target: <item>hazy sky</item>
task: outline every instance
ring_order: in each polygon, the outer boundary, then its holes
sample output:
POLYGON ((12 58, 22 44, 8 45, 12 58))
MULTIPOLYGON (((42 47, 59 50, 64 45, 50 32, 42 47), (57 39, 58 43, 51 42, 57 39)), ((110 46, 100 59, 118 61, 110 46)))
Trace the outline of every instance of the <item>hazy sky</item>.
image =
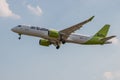
POLYGON ((0 80, 120 80, 120 44, 118 39, 120 38, 120 0, 0 0, 0 80), (100 46, 102 45, 94 46, 87 46, 74 44, 70 44, 62 45, 60 49, 56 50, 54 46, 46 47, 40 46, 39 43, 39 38, 34 37, 26 36, 23 35, 21 40, 18 40, 18 35, 12 32, 11 29, 12 28, 20 24, 34 25, 47 28, 52 28, 60 30, 80 22, 94 15, 95 16, 94 20, 91 22, 87 24, 81 29, 76 33, 78 33, 88 35, 92 35, 98 31, 105 24, 110 24, 111 26, 110 30, 108 35, 117 35, 117 39, 114 39, 114 44, 106 45, 100 46))

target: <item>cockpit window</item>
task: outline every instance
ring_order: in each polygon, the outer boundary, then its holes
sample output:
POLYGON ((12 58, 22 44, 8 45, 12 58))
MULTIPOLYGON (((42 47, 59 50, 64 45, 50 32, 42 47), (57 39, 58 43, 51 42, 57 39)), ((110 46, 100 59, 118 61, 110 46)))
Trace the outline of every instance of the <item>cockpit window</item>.
POLYGON ((18 27, 21 27, 21 25, 18 25, 18 27))

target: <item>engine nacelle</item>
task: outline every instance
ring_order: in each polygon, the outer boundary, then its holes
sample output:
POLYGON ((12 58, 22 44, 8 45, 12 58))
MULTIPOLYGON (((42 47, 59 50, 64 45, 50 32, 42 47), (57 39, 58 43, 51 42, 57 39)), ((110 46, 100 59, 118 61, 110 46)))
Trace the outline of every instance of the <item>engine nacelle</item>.
POLYGON ((49 30, 48 32, 48 36, 54 38, 59 38, 60 35, 58 31, 54 30, 49 30))
POLYGON ((39 42, 40 45, 45 46, 49 46, 50 45, 50 41, 44 39, 40 39, 39 42))

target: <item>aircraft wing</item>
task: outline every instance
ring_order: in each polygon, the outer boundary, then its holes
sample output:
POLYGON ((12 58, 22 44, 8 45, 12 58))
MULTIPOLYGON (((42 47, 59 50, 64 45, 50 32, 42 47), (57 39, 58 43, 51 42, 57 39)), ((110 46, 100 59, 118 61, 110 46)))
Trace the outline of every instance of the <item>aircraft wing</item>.
POLYGON ((82 22, 77 24, 65 29, 60 31, 60 32, 62 35, 64 40, 66 40, 69 36, 69 35, 79 29, 85 24, 91 21, 94 17, 93 15, 92 17, 91 17, 88 19, 82 22))

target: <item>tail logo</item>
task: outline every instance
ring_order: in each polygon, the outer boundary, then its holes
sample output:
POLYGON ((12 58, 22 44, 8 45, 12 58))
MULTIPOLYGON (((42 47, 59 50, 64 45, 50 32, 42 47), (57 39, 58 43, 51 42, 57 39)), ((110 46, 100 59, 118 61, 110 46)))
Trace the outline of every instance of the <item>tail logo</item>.
POLYGON ((97 33, 97 36, 100 37, 105 37, 103 34, 97 33))

